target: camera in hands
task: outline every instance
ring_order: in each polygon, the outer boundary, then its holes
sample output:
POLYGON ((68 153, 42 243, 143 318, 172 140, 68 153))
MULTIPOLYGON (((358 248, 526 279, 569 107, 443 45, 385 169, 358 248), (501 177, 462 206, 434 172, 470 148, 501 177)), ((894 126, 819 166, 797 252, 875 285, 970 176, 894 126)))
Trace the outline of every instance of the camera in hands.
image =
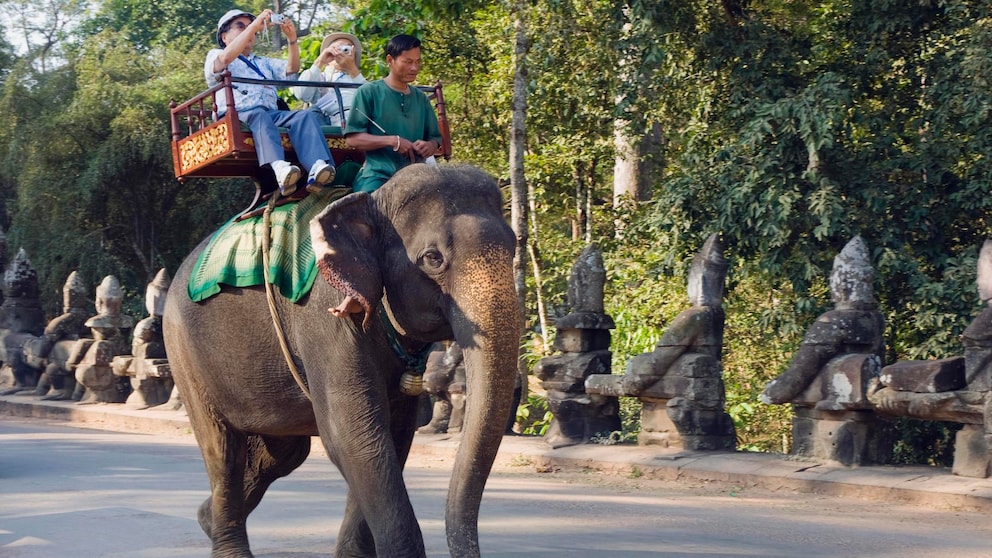
POLYGON ((282 14, 272 13, 269 20, 271 24, 281 25, 286 22, 288 18, 282 14))
POLYGON ((347 55, 351 55, 353 51, 353 46, 351 45, 344 45, 338 48, 338 50, 342 53, 347 55))

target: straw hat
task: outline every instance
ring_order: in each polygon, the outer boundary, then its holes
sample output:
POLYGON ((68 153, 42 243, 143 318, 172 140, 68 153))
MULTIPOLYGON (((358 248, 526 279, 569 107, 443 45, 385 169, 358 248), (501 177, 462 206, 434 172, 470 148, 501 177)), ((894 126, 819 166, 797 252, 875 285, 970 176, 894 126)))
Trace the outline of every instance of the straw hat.
POLYGON ((332 43, 338 39, 345 39, 351 42, 355 48, 354 52, 356 64, 360 66, 361 60, 362 47, 360 42, 356 36, 349 33, 340 32, 336 32, 328 35, 324 38, 321 44, 321 51, 327 49, 332 43))

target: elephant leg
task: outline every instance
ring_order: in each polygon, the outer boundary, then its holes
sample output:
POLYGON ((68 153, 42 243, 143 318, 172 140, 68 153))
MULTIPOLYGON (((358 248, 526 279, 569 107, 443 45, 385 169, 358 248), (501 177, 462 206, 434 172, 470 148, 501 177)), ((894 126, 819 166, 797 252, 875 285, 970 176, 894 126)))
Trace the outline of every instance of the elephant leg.
MULTIPOLYGON (((198 523, 212 542, 212 558, 251 558, 245 520, 245 481, 249 448, 248 437, 242 432, 229 427, 225 421, 210 410, 209 404, 200 397, 190 397, 184 403, 199 446, 210 483, 211 494, 201 505, 198 511, 198 523)), ((187 393, 199 394, 197 388, 191 386, 187 393)))
MULTIPOLYGON (((354 491, 349 490, 344 517, 339 533, 335 553, 335 558, 364 558, 378 556, 375 545, 373 535, 363 515, 354 491)), ((417 423, 418 398, 398 394, 390 401, 391 417, 391 435, 401 467, 404 465, 411 449, 417 423)))

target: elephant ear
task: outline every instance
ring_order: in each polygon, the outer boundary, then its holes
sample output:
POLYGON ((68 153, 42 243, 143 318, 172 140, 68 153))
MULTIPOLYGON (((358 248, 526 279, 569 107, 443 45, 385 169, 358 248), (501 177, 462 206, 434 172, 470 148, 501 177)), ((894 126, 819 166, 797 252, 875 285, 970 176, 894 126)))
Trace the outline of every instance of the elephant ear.
POLYGON ((365 312, 363 327, 367 329, 373 312, 373 305, 377 305, 383 294, 383 288, 376 244, 374 212, 372 198, 366 193, 353 193, 330 204, 319 214, 310 221, 311 240, 320 274, 331 285, 360 304, 365 312))

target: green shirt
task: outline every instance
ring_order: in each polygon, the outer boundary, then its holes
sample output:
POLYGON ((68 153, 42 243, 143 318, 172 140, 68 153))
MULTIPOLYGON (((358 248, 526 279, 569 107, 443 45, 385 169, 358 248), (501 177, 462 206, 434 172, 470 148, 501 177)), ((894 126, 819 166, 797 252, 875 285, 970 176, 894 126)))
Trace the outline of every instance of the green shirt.
MULTIPOLYGON (((440 146, 441 136, 436 114, 427 95, 412 85, 408 94, 402 94, 392 89, 381 79, 361 85, 356 92, 345 130, 345 135, 363 132, 383 136, 399 136, 410 141, 425 140, 435 141, 440 146)), ((410 159, 388 147, 367 151, 365 163, 354 182, 354 191, 372 192, 377 189, 399 169, 411 163, 410 159)))

